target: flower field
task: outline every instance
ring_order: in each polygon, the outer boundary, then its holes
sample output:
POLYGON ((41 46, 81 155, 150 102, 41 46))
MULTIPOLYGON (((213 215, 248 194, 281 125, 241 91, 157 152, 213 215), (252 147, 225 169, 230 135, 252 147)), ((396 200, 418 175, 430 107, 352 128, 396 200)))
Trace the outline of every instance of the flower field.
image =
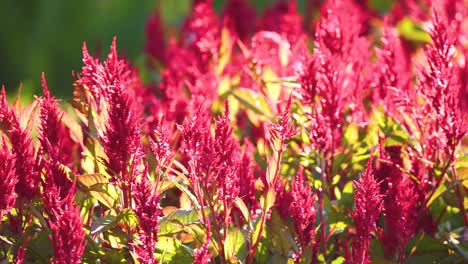
POLYGON ((468 263, 468 66, 468 5, 462 0, 396 0, 384 13, 364 1, 342 0, 308 1, 301 13, 295 0, 277 1, 258 15, 248 0, 227 0, 221 11, 215 11, 210 0, 194 0, 191 12, 177 29, 164 25, 158 9, 148 20, 146 27, 146 65, 136 67, 117 51, 117 36, 104 58, 89 51, 85 42, 82 49, 83 66, 74 73, 73 98, 65 102, 51 95, 46 79, 47 73, 41 75, 43 92, 27 105, 21 105, 21 93, 16 100, 9 100, 3 87, 0 97, 0 262, 9 263, 359 263, 468 263))

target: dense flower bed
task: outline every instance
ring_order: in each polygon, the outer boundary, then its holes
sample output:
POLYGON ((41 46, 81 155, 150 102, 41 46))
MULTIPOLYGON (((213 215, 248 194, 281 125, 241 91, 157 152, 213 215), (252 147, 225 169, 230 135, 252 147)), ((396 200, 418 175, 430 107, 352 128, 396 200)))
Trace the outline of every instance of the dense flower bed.
POLYGON ((62 105, 50 94, 43 74, 42 80, 43 94, 27 106, 7 102, 4 88, 0 96, 0 240, 0 259, 13 262, 96 263, 138 262, 143 263, 423 263, 433 262, 462 263, 468 260, 467 202, 468 146, 466 138, 468 102, 468 53, 467 8, 463 1, 399 1, 383 15, 359 1, 346 0, 310 1, 304 17, 299 14, 294 0, 278 2, 258 17, 246 0, 228 0, 219 16, 211 7, 211 1, 198 0, 177 34, 170 35, 157 13, 149 19, 147 26, 147 67, 138 71, 118 55, 115 38, 105 61, 92 56, 83 45, 83 67, 73 86, 73 99, 62 105))

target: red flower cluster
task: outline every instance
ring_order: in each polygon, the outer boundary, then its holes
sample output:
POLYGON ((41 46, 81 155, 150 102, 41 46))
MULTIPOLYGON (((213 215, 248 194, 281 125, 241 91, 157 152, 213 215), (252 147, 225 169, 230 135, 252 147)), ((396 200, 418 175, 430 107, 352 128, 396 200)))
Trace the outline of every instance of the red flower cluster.
POLYGON ((294 261, 304 263, 331 262, 367 263, 383 259, 401 263, 430 258, 436 262, 463 261, 468 216, 465 211, 467 189, 463 182, 466 172, 467 100, 460 98, 468 94, 467 57, 466 7, 462 1, 399 1, 382 13, 363 1, 343 0, 309 1, 304 18, 296 1, 279 0, 259 17, 246 0, 228 0, 218 16, 210 0, 194 1, 191 12, 183 22, 180 31, 170 29, 158 9, 146 24, 148 65, 150 80, 141 80, 128 61, 118 56, 115 37, 105 61, 92 56, 83 44, 83 67, 73 87, 72 108, 61 109, 61 103, 53 97, 42 76, 43 95, 24 108, 18 103, 8 104, 4 88, 0 96, 0 188, 0 239, 0 261, 34 262, 39 259, 61 263, 97 262, 184 263, 261 263, 294 261), (48 244, 51 240, 51 250, 42 250, 44 242, 48 244), (375 147, 379 149, 375 165, 373 155, 375 147))

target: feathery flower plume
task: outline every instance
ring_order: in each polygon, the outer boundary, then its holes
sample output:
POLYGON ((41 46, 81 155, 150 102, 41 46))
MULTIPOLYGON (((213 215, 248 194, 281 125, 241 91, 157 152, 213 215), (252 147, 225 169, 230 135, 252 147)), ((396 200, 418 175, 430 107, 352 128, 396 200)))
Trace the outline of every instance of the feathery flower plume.
POLYGON ((106 60, 102 63, 97 59, 90 55, 87 49, 86 43, 83 44, 83 68, 76 83, 79 85, 86 86, 92 94, 96 103, 98 112, 102 110, 101 101, 104 98, 108 97, 110 92, 114 90, 119 86, 127 88, 124 89, 133 89, 140 83, 135 72, 131 70, 127 61, 118 58, 116 47, 116 38, 114 37, 111 45, 111 49, 106 60))
POLYGON ((228 26, 231 30, 237 34, 240 40, 245 40, 249 35, 252 31, 252 25, 255 25, 256 16, 255 11, 249 4, 247 0, 228 0, 224 8, 223 15, 224 19, 227 19, 228 26))
POLYGON ((376 222, 382 210, 383 201, 379 185, 373 174, 372 164, 373 160, 372 155, 367 162, 366 171, 362 174, 360 176, 359 180, 354 181, 355 195, 355 202, 356 206, 351 215, 353 218, 356 230, 356 239, 352 244, 352 250, 353 260, 357 263, 370 263, 370 241, 371 233, 376 230, 376 222))
POLYGON ((195 185, 201 184, 206 190, 212 190, 216 180, 211 172, 212 162, 215 158, 213 148, 213 140, 210 134, 210 121, 206 112, 204 110, 202 105, 191 119, 186 119, 184 126, 179 126, 183 138, 181 150, 187 155, 190 173, 189 176, 191 183, 195 185))
POLYGON ((209 248, 211 237, 210 229, 208 224, 207 232, 207 236, 206 234, 205 240, 201 248, 198 248, 193 251, 194 259, 193 264, 205 264, 210 263, 210 260, 213 254, 209 252, 209 248))
POLYGON ((158 9, 152 16, 150 16, 146 23, 146 40, 145 49, 146 53, 152 57, 152 58, 156 59, 161 63, 166 64, 166 55, 165 50, 166 48, 164 40, 164 34, 163 23, 158 9))
POLYGON ((57 103, 50 93, 48 89, 44 74, 42 76, 42 84, 44 95, 40 102, 40 120, 41 126, 39 139, 41 143, 42 165, 50 173, 46 173, 46 178, 44 184, 54 185, 60 189, 60 199, 63 199, 67 196, 72 185, 72 181, 68 179, 66 173, 60 167, 61 164, 68 164, 73 162, 72 151, 73 143, 69 136, 68 132, 61 122, 62 117, 57 103), (68 144, 63 144, 66 140, 68 144))
POLYGON ((154 257, 154 252, 157 244, 158 221, 161 210, 159 206, 159 194, 156 189, 154 184, 148 181, 147 176, 146 170, 141 176, 141 180, 134 180, 132 183, 132 191, 134 202, 134 210, 139 222, 139 241, 141 242, 133 246, 140 262, 152 264, 159 262, 154 257))
POLYGON ((436 137, 439 142, 439 147, 443 149, 449 159, 454 160, 453 156, 456 148, 467 131, 467 127, 462 117, 459 98, 460 92, 460 84, 456 74, 452 60, 454 55, 453 46, 455 41, 451 33, 446 17, 440 17, 438 13, 434 11, 433 27, 430 33, 432 41, 432 45, 426 46, 425 52, 426 60, 428 65, 427 69, 421 69, 419 79, 421 84, 418 90, 421 96, 425 99, 427 111, 431 114, 435 125, 435 130, 432 136, 436 137))
POLYGON ((0 222, 3 215, 7 212, 14 206, 16 199, 17 194, 16 194, 14 189, 18 179, 14 169, 15 161, 14 155, 10 151, 7 146, 5 139, 2 136, 2 140, 0 146, 0 190, 2 190, 0 197, 0 222))
POLYGON ((382 47, 376 51, 378 56, 374 69, 378 72, 375 75, 376 79, 371 85, 375 87, 374 98, 375 101, 380 100, 383 102, 386 112, 396 118, 397 109, 401 107, 411 107, 411 98, 416 97, 414 88, 412 90, 412 80, 413 76, 409 57, 404 51, 401 41, 395 32, 386 23, 383 30, 383 35, 381 39, 382 47))
POLYGON ((79 208, 74 205, 73 198, 75 192, 75 188, 74 184, 69 191, 68 196, 61 200, 58 195, 58 190, 50 190, 51 192, 46 195, 45 199, 57 199, 57 201, 53 203, 54 207, 48 207, 46 202, 45 204, 49 213, 48 223, 53 233, 50 237, 55 255, 53 263, 61 264, 76 263, 81 263, 81 257, 85 249, 86 242, 85 239, 86 234, 83 229, 83 225, 79 208))
POLYGON ((229 113, 229 101, 225 100, 225 110, 224 115, 215 121, 214 149, 213 147, 215 160, 213 165, 216 171, 217 189, 217 193, 226 205, 231 206, 234 199, 238 197, 240 189, 240 179, 239 174, 240 156, 239 143, 233 136, 233 129, 230 124, 229 113))
MULTIPOLYGON (((419 228, 418 221, 422 216, 421 208, 423 196, 421 196, 420 185, 418 188, 417 184, 401 171, 403 164, 403 160, 401 156, 401 147, 396 146, 386 147, 381 146, 379 156, 380 164, 376 171, 376 173, 381 181, 381 193, 384 197, 383 205, 385 214, 385 228, 381 234, 380 239, 384 250, 385 258, 392 259, 396 253, 401 264, 404 260, 406 247, 410 239, 412 238, 419 228)), ((418 173, 414 170, 414 174, 418 178, 418 173)))
POLYGON ((94 74, 95 80, 103 91, 108 103, 106 126, 106 130, 100 137, 102 141, 103 147, 108 159, 106 163, 108 171, 118 183, 123 193, 123 206, 126 207, 130 206, 131 197, 130 192, 130 183, 137 171, 143 155, 141 147, 141 137, 140 133, 142 116, 141 118, 140 108, 136 105, 133 90, 129 89, 136 83, 127 62, 118 58, 116 47, 116 39, 114 38, 106 61, 99 67, 103 70, 94 74))
POLYGON ((273 138, 281 140, 281 147, 278 151, 284 152, 286 148, 286 141, 292 138, 298 134, 299 130, 294 130, 294 125, 290 123, 291 119, 291 113, 292 95, 290 95, 285 108, 283 112, 279 115, 279 119, 278 123, 270 123, 270 132, 273 138))
POLYGON ((303 175, 302 168, 300 168, 297 175, 296 179, 294 179, 291 185, 291 202, 289 206, 289 211, 294 223, 294 227, 298 241, 301 247, 298 255, 302 255, 304 247, 312 243, 315 233, 315 225, 316 212, 314 207, 316 199, 310 188, 305 181, 305 176, 303 175))
POLYGON ((239 196, 245 203, 250 209, 251 216, 255 214, 255 210, 259 208, 259 203, 256 197, 256 191, 255 182, 256 180, 254 166, 253 154, 254 147, 251 142, 245 139, 243 149, 241 156, 239 172, 239 179, 242 181, 239 185, 239 196))
POLYGON ((18 117, 14 110, 9 106, 6 100, 6 94, 3 86, 0 95, 0 123, 4 125, 6 130, 6 134, 10 140, 11 150, 15 158, 15 173, 18 177, 18 181, 15 187, 15 190, 19 197, 23 197, 30 202, 38 192, 39 180, 39 172, 36 165, 36 152, 32 144, 32 138, 29 131, 31 127, 23 128, 21 125, 18 117))

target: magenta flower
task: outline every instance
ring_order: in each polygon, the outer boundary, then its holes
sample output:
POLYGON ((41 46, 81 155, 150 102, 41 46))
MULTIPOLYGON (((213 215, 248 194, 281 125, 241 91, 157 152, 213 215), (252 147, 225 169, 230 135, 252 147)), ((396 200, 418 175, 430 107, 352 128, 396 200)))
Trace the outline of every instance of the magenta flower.
POLYGON ((383 200, 380 191, 379 183, 377 181, 374 177, 372 167, 373 159, 371 155, 367 163, 366 170, 362 175, 361 173, 359 180, 354 181, 355 195, 355 208, 351 215, 353 219, 356 230, 356 238, 352 244, 352 250, 353 260, 357 263, 370 263, 370 241, 371 233, 376 230, 376 222, 383 208, 383 200))
POLYGON ((161 210, 159 206, 159 194, 156 189, 154 184, 148 181, 147 176, 147 171, 142 175, 140 180, 136 180, 132 182, 132 193, 134 201, 134 210, 139 222, 139 240, 140 242, 133 246, 138 258, 141 263, 146 263, 153 264, 158 262, 154 257, 154 253, 157 241, 158 223, 159 215, 161 214, 161 210))
POLYGON ((0 195, 0 218, 14 206, 16 199, 17 195, 14 189, 18 179, 15 173, 15 160, 14 156, 10 151, 7 146, 5 139, 2 136, 2 140, 0 146, 0 189, 3 190, 0 195))
POLYGON ((302 255, 304 247, 311 244, 313 241, 315 233, 315 225, 316 211, 314 205, 315 205, 316 197, 312 193, 310 186, 308 186, 302 171, 300 167, 296 179, 293 180, 290 193, 291 197, 291 202, 289 206, 289 212, 294 223, 294 228, 301 248, 299 254, 302 255))
MULTIPOLYGON (((53 233, 50 237, 55 255, 53 263, 61 264, 76 263, 81 263, 81 257, 85 249, 86 242, 85 239, 86 234, 83 229, 83 224, 80 215, 80 211, 78 207, 76 207, 73 201, 74 191, 74 187, 72 187, 67 197, 54 203, 54 207, 48 208, 49 214, 48 223, 53 233)), ((46 199, 59 199, 58 192, 51 191, 46 199)))
POLYGON ((164 38, 164 34, 163 23, 160 15, 158 10, 153 15, 148 18, 146 25, 146 39, 145 50, 147 54, 151 56, 151 58, 156 59, 161 63, 164 64, 166 63, 166 55, 165 50, 166 48, 164 38))
POLYGON ((225 105, 225 110, 224 115, 215 121, 214 149, 213 147, 215 160, 213 165, 215 169, 216 173, 217 194, 223 201, 227 205, 231 205, 234 199, 238 197, 240 189, 240 176, 239 172, 240 164, 240 156, 239 143, 233 136, 233 129, 231 126, 229 116, 229 104, 227 99, 225 105))
POLYGON ((210 229, 208 227, 207 232, 207 234, 205 238, 205 240, 201 248, 198 248, 193 251, 194 259, 193 264, 205 264, 209 263, 211 258, 213 254, 209 252, 209 248, 211 237, 210 229))
POLYGON ((18 117, 16 113, 8 104, 6 100, 6 94, 3 86, 0 95, 0 123, 4 125, 6 129, 6 133, 11 143, 11 150, 15 158, 15 173, 18 177, 18 181, 15 187, 15 190, 19 197, 23 197, 30 202, 38 192, 38 189, 40 177, 36 159, 36 151, 32 144, 32 138, 30 134, 31 128, 31 123, 25 128, 21 125, 18 117))
POLYGON ((227 20, 228 27, 238 36, 240 40, 245 40, 252 32, 252 25, 255 25, 256 17, 255 10, 249 5, 249 1, 243 0, 229 0, 225 5, 223 15, 224 20, 227 20))
POLYGON ((40 131, 41 153, 43 157, 42 163, 41 165, 46 168, 46 176, 44 184, 55 186, 60 189, 60 199, 64 199, 68 194, 72 184, 71 180, 67 178, 66 172, 59 166, 71 163, 73 162, 72 149, 73 151, 73 142, 70 138, 68 132, 61 122, 62 114, 59 109, 58 105, 54 98, 50 95, 45 78, 44 73, 42 76, 42 84, 44 95, 40 102, 40 115, 41 127, 40 131), (65 141, 69 144, 64 144, 65 141))

